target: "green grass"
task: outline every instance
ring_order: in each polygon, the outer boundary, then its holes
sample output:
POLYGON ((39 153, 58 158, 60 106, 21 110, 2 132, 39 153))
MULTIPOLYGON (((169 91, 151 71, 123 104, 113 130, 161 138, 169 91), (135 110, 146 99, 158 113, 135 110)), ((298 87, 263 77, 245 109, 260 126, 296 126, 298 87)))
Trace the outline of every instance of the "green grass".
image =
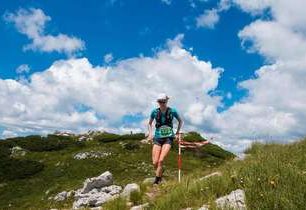
MULTIPOLYGON (((150 204, 148 209, 159 210, 175 210, 190 207, 197 209, 204 204, 209 204, 212 209, 216 209, 215 199, 239 188, 245 190, 248 209, 260 209, 295 210, 306 209, 306 139, 290 144, 281 144, 271 143, 267 144, 255 143, 245 152, 251 155, 242 161, 232 161, 234 155, 213 144, 209 144, 198 150, 183 150, 182 183, 177 183, 177 145, 175 144, 166 159, 164 177, 168 181, 159 187, 159 194, 153 201, 148 199, 146 192, 152 190, 152 186, 141 184, 145 178, 154 176, 154 171, 151 162, 151 151, 152 145, 139 144, 140 137, 131 140, 126 136, 115 141, 94 140, 81 145, 75 144, 74 139, 67 140, 63 146, 59 143, 51 143, 46 146, 40 144, 40 140, 36 140, 38 145, 28 142, 23 142, 30 151, 24 156, 13 161, 26 161, 23 163, 40 163, 45 167, 41 170, 25 176, 2 180, 0 184, 0 209, 7 209, 10 204, 10 209, 45 209, 56 208, 60 209, 71 208, 73 199, 57 203, 47 198, 65 190, 79 189, 86 178, 96 176, 108 170, 114 175, 114 183, 122 186, 134 182, 140 184, 141 192, 132 194, 130 200, 134 206, 147 202, 150 204), (100 151, 111 152, 113 155, 100 159, 73 160, 73 156, 77 153, 85 151, 100 151), (199 181, 199 178, 216 171, 222 172, 222 176, 199 181)), ((102 207, 107 210, 124 210, 129 208, 126 204, 126 200, 120 198, 109 202, 102 207)), ((0 161, 9 160, 9 148, 20 142, 9 142, 2 141, 0 145, 0 161)), ((22 166, 18 170, 23 171, 22 166)), ((110 140, 114 136, 109 136, 110 140)))
POLYGON ((302 141, 287 145, 275 144, 276 143, 266 144, 255 143, 247 152, 252 155, 243 161, 229 161, 212 171, 218 170, 223 173, 222 177, 215 177, 194 183, 194 181, 208 172, 194 171, 193 175, 185 177, 182 183, 170 182, 162 188, 163 195, 157 198, 151 205, 150 209, 167 210, 173 210, 190 207, 198 208, 204 204, 208 204, 212 205, 212 209, 217 209, 214 205, 214 201, 217 197, 228 194, 230 192, 239 188, 245 190, 248 209, 258 209, 297 210, 306 209, 306 138, 302 141))
MULTIPOLYGON (((47 199, 51 196, 53 196, 62 191, 74 190, 80 188, 86 178, 97 176, 108 170, 113 174, 115 184, 123 186, 129 183, 136 183, 141 184, 145 178, 155 176, 151 160, 151 153, 152 145, 146 145, 138 143, 143 134, 125 135, 118 140, 112 141, 115 135, 109 135, 106 141, 99 139, 81 144, 77 143, 74 138, 57 139, 53 136, 49 140, 55 142, 50 142, 43 140, 46 145, 42 144, 40 138, 32 135, 29 139, 21 137, 17 139, 5 140, 0 143, 0 157, 1 161, 8 158, 10 148, 17 145, 26 147, 28 151, 24 157, 19 157, 19 160, 26 161, 34 161, 43 165, 43 169, 27 176, 20 178, 0 180, 0 209, 7 209, 10 204, 10 209, 30 209, 71 208, 73 199, 58 203, 47 199), (73 156, 77 153, 86 151, 100 151, 111 152, 112 155, 99 159, 74 160, 73 156)), ((184 165, 183 177, 193 173, 194 169, 205 170, 209 169, 209 164, 214 165, 219 165, 224 162, 224 158, 212 157, 197 157, 194 152, 188 151, 183 151, 183 167, 184 165)), ((166 180, 173 180, 177 178, 177 144, 171 150, 164 163, 165 167, 164 176, 166 180)), ((143 186, 141 193, 132 195, 131 199, 134 204, 139 204, 145 201, 143 186)), ((122 209, 123 201, 119 199, 113 201, 106 205, 111 209, 122 209)), ((215 153, 212 151, 204 151, 204 153, 215 153)), ((12 168, 16 171, 18 168, 12 168)))

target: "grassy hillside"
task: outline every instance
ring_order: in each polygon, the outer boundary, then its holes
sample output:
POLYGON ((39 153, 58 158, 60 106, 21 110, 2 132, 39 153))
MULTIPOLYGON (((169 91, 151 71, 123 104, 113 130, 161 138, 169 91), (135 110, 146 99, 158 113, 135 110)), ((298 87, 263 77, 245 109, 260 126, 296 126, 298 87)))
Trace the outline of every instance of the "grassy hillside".
POLYGON ((151 204, 150 209, 167 210, 175 210, 190 207, 197 209, 204 204, 210 204, 212 209, 216 209, 214 202, 215 199, 239 188, 245 190, 247 207, 251 209, 299 210, 306 209, 306 139, 295 143, 284 145, 272 143, 268 144, 255 143, 245 152, 249 154, 245 160, 241 161, 229 161, 210 171, 197 170, 192 174, 187 176, 180 185, 173 180, 161 187, 160 192, 163 195, 156 198, 151 204), (224 175, 214 177, 201 181, 195 181, 204 175, 215 171, 219 171, 224 175))
MULTIPOLYGON (((107 133, 99 133, 93 136, 92 141, 79 142, 77 136, 68 137, 64 137, 53 135, 48 135, 47 137, 33 136, 13 138, 0 141, 0 209, 39 209, 62 208, 70 208, 73 200, 57 203, 47 198, 65 190, 73 190, 81 187, 84 180, 89 177, 93 177, 99 175, 108 169, 114 176, 115 184, 123 185, 133 182, 141 183, 145 178, 154 176, 154 171, 151 162, 151 151, 152 145, 146 144, 141 144, 139 141, 144 138, 144 134, 122 135, 107 133), (73 158, 76 153, 88 151, 94 151, 111 153, 111 155, 98 159, 91 159, 77 160, 73 158), (11 147, 18 146, 28 151, 24 156, 11 157, 11 147)), ((209 144, 202 148, 195 150, 183 150, 183 175, 184 177, 193 173, 196 169, 200 171, 206 171, 213 167, 219 166, 227 160, 232 159, 234 155, 213 144, 209 144)), ((177 172, 177 145, 175 144, 165 162, 165 169, 164 176, 166 180, 176 180, 177 172)), ((146 199, 140 195, 135 195, 135 203, 140 202, 146 199)), ((109 208, 117 208, 116 206, 120 205, 120 201, 115 201, 114 205, 109 204, 109 208)), ((191 137, 190 141, 195 140, 191 137)))

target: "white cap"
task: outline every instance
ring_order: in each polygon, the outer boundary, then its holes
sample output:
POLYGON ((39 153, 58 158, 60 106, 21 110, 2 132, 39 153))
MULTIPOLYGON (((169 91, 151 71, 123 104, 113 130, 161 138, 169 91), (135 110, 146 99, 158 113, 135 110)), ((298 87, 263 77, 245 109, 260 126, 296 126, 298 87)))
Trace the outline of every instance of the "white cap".
POLYGON ((161 93, 157 96, 157 100, 168 100, 169 98, 165 93, 161 93))

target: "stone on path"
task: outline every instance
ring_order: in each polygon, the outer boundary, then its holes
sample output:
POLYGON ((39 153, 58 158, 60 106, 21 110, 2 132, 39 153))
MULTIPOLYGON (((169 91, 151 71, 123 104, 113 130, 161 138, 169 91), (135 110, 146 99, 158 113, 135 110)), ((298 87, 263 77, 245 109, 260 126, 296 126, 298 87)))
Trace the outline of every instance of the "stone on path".
POLYGON ((233 191, 229 194, 225 196, 219 198, 215 201, 218 207, 219 208, 224 209, 228 208, 232 208, 236 210, 246 210, 245 197, 245 193, 243 190, 239 189, 238 189, 234 191, 233 191))
POLYGON ((129 198, 131 193, 134 192, 140 192, 140 188, 138 184, 134 183, 130 183, 132 184, 127 184, 124 189, 122 193, 121 192, 121 196, 128 198, 129 198))

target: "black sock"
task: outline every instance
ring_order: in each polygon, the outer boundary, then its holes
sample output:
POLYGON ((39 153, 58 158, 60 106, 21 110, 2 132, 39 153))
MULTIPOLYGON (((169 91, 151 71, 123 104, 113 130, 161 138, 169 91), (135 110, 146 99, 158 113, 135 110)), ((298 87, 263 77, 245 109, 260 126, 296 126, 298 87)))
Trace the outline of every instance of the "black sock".
POLYGON ((162 177, 160 177, 156 176, 155 179, 154 183, 157 184, 161 182, 162 177))
POLYGON ((159 183, 160 183, 162 179, 162 177, 158 177, 159 181, 158 179, 159 183))

